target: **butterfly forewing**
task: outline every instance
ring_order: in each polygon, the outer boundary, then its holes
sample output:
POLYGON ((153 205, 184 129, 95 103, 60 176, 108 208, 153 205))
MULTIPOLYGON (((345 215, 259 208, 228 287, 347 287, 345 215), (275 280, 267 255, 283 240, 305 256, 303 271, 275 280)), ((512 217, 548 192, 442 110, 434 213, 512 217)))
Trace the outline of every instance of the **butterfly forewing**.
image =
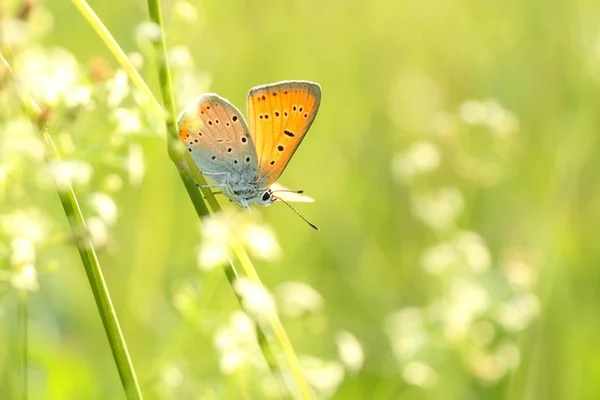
POLYGON ((306 81, 285 81, 279 83, 255 87, 248 92, 247 103, 249 128, 252 135, 258 158, 258 178, 266 188, 278 179, 305 136, 313 121, 319 108, 321 96, 321 90, 318 84, 306 81))
POLYGON ((205 173, 229 173, 238 176, 245 172, 254 175, 257 168, 257 155, 248 127, 241 113, 230 103, 225 99, 215 94, 203 94, 180 114, 178 121, 179 127, 179 138, 184 144, 201 171, 205 173))

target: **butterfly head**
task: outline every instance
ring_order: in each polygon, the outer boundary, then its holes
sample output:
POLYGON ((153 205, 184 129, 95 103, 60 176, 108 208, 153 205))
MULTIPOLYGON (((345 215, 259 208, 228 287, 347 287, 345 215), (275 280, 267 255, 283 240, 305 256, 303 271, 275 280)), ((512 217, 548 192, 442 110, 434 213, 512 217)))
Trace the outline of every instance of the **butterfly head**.
POLYGON ((260 196, 256 202, 258 203, 256 204, 264 205, 264 206, 272 204, 277 198, 273 196, 271 189, 266 189, 260 196))
POLYGON ((238 191, 232 190, 231 193, 225 193, 230 197, 231 201, 238 205, 242 207, 248 207, 253 204, 267 206, 273 203, 277 199, 272 193, 272 189, 267 189, 254 188, 245 190, 238 191))
POLYGON ((313 199, 307 196, 303 195, 303 191, 295 191, 284 188, 278 184, 274 184, 269 188, 263 190, 256 187, 245 192, 245 196, 240 192, 233 191, 228 194, 232 202, 233 202, 242 207, 248 207, 252 204, 268 206, 276 201, 280 201, 291 209, 309 225, 316 230, 320 229, 305 218, 294 208, 287 202, 290 201, 313 202, 313 199), (288 201, 285 200, 286 196, 288 201))

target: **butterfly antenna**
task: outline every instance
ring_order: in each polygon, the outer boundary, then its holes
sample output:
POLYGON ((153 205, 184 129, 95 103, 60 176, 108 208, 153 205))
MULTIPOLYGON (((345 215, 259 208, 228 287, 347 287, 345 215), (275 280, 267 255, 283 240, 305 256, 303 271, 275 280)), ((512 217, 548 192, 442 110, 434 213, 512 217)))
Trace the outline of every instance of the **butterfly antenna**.
MULTIPOLYGON (((305 192, 302 190, 295 190, 279 189, 281 190, 277 190, 271 191, 271 193, 282 192, 286 192, 290 193, 301 194, 305 192)), ((279 200, 281 200, 280 198, 279 200)))
POLYGON ((280 201, 281 201, 285 204, 291 209, 302 219, 310 226, 314 229, 318 231, 319 231, 319 228, 315 225, 310 222, 304 217, 293 207, 287 202, 283 200, 280 198, 275 198, 280 201))

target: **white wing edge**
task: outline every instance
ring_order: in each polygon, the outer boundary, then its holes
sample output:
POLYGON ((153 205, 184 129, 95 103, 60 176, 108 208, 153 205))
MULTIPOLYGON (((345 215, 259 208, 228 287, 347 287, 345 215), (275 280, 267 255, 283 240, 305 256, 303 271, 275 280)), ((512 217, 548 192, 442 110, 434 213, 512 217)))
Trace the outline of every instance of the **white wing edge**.
POLYGON ((271 185, 270 189, 275 197, 287 202, 301 202, 310 203, 316 201, 312 197, 305 195, 301 193, 297 193, 276 182, 271 185))

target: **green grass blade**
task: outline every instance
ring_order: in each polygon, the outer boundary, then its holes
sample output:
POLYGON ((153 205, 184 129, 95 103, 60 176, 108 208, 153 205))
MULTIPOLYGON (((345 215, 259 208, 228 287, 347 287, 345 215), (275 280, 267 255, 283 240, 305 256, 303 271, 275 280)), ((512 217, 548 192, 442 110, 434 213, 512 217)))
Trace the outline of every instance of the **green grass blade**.
POLYGON ((24 400, 28 398, 28 293, 24 289, 18 292, 19 299, 18 308, 19 342, 18 347, 21 360, 21 398, 24 400))

